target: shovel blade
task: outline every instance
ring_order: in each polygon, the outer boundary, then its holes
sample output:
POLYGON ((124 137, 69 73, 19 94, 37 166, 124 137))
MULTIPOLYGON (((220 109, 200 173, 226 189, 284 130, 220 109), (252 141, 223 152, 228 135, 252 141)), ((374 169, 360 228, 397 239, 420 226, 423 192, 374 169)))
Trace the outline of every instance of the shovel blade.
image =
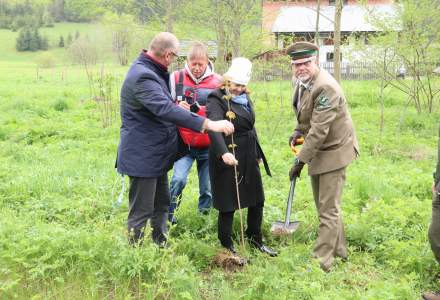
POLYGON ((289 224, 285 225, 287 224, 283 221, 278 221, 274 223, 273 223, 271 228, 271 232, 274 234, 282 235, 287 234, 291 234, 297 230, 300 224, 300 222, 298 221, 289 222, 289 224))

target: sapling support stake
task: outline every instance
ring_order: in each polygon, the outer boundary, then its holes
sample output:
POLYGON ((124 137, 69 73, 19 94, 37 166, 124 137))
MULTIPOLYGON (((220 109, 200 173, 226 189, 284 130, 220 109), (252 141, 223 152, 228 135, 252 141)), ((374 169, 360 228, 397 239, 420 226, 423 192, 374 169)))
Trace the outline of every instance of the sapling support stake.
MULTIPOLYGON (((241 244, 243 252, 245 251, 244 234, 243 218, 243 214, 241 208, 240 196, 239 191, 239 185, 238 176, 237 165, 234 165, 234 171, 235 183, 237 199, 237 203, 240 217, 241 241, 241 244)), ((228 88, 228 82, 226 82, 225 86, 225 90, 227 94, 224 98, 227 101, 228 111, 226 114, 227 117, 231 123, 234 118, 235 120, 235 114, 231 109, 230 101, 232 97, 229 93, 228 88)), ((235 148, 236 146, 234 142, 234 135, 232 132, 231 137, 231 144, 227 146, 232 149, 232 153, 235 158, 235 148)))

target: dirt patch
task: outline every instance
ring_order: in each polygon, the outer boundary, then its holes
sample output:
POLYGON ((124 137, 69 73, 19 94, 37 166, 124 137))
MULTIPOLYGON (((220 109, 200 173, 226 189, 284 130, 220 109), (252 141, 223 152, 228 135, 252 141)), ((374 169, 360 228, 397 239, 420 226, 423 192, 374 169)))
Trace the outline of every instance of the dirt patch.
POLYGON ((271 231, 272 235, 277 236, 284 236, 289 235, 292 233, 290 232, 285 228, 276 228, 272 230, 271 231))
POLYGON ((213 264, 229 272, 234 272, 239 270, 243 268, 247 263, 247 259, 241 257, 228 251, 222 251, 213 258, 213 264))

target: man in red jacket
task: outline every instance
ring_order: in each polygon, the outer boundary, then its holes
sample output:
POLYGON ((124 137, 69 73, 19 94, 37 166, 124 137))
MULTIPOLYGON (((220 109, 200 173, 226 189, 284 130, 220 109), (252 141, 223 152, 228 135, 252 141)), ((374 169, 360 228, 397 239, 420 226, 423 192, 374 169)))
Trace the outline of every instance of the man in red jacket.
MULTIPOLYGON (((203 44, 199 42, 195 42, 190 49, 187 57, 187 61, 184 69, 174 72, 170 77, 170 89, 172 97, 178 102, 180 106, 188 110, 201 116, 206 116, 205 111, 205 107, 208 95, 221 84, 221 77, 214 72, 212 63, 209 61, 207 47, 203 44)), ((174 212, 177 207, 182 195, 182 192, 186 184, 188 175, 194 161, 195 160, 197 164, 199 183, 199 197, 198 208, 200 212, 204 213, 209 210, 212 204, 212 198, 209 177, 208 154, 209 142, 209 138, 207 134, 194 131, 190 129, 179 127, 179 133, 183 141, 188 148, 188 153, 174 164, 170 190, 171 196, 171 203, 169 211, 169 222, 176 223, 174 212)))

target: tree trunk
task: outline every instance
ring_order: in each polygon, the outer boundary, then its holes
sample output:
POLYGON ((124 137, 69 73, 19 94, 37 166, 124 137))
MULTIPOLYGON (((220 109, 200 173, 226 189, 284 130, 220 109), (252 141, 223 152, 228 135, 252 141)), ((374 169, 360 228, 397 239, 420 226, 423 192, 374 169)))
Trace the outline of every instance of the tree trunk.
POLYGON ((174 7, 175 1, 171 0, 167 0, 166 5, 166 13, 165 17, 166 23, 166 31, 169 32, 173 32, 174 14, 174 7))
POLYGON ((235 22, 236 19, 235 18, 233 23, 232 38, 232 45, 233 47, 232 52, 232 56, 235 57, 239 57, 240 55, 240 44, 241 32, 240 27, 241 27, 239 23, 241 21, 235 22))
POLYGON ((241 1, 243 0, 234 0, 230 2, 230 7, 232 14, 232 19, 230 25, 231 26, 230 30, 232 33, 232 41, 231 39, 232 47, 232 57, 236 57, 240 56, 240 49, 241 27, 243 23, 243 18, 245 18, 245 7, 241 1))
POLYGON ((340 52, 341 38, 341 31, 340 33, 341 21, 342 9, 343 5, 342 0, 336 0, 335 14, 334 33, 334 76, 338 83, 339 82, 341 81, 340 55, 341 51, 340 52))
POLYGON ((316 16, 315 33, 314 39, 314 43, 319 46, 319 26, 320 8, 320 0, 317 0, 316 16))
POLYGON ((226 70, 225 65, 225 59, 226 51, 225 46, 226 48, 225 37, 225 30, 224 26, 222 22, 221 21, 218 25, 217 31, 218 45, 218 51, 217 55, 218 55, 216 63, 216 68, 217 72, 221 74, 226 70))
POLYGON ((226 29, 228 21, 228 14, 230 10, 226 9, 225 3, 221 0, 212 0, 213 9, 216 13, 213 16, 212 22, 215 24, 215 28, 217 40, 217 48, 218 46, 217 55, 217 59, 215 64, 216 72, 220 74, 224 73, 226 69, 226 63, 225 65, 227 50, 227 34, 226 29))

